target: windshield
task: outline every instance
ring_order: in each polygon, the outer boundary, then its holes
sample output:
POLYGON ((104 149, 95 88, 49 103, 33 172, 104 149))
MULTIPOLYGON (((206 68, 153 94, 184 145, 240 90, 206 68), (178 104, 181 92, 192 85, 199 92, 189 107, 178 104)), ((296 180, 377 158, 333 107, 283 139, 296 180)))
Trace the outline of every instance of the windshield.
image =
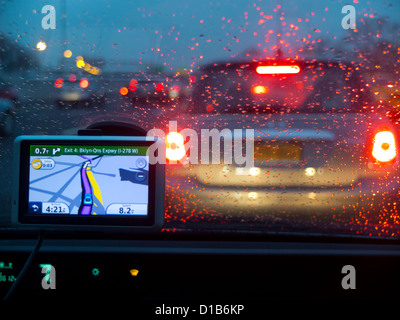
MULTIPOLYGON (((0 1, 0 107, 1 225, 7 226, 10 220, 13 140, 20 135, 75 135, 79 130, 104 121, 119 121, 139 127, 145 135, 157 135, 166 139, 167 152, 164 232, 226 234, 317 235, 398 239, 400 235, 399 214, 400 135, 398 123, 399 103, 400 40, 399 35, 400 4, 393 1, 290 1, 191 1, 105 1, 61 0, 52 2, 36 1, 0 1)), ((51 195, 51 186, 43 185, 44 197, 61 204, 63 198, 62 189, 51 195)), ((91 204, 99 203, 98 199, 71 193, 71 199, 82 199, 91 204)))

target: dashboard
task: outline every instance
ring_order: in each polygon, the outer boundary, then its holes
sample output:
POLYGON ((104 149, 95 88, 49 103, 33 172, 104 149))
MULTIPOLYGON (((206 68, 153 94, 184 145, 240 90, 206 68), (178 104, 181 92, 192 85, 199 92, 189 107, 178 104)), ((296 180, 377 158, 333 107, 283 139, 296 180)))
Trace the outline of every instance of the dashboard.
MULTIPOLYGON (((185 305, 193 307, 197 305, 243 305, 247 314, 260 311, 263 306, 274 303, 291 303, 305 301, 379 301, 398 300, 400 254, 399 245, 390 243, 338 242, 334 243, 320 239, 300 241, 288 238, 269 241, 258 239, 238 239, 230 236, 204 239, 191 236, 169 236, 132 238, 75 236, 55 234, 45 236, 39 252, 32 261, 23 279, 9 300, 14 301, 22 299, 53 299, 57 301, 72 296, 90 300, 127 299, 136 302, 150 314, 156 306, 166 305, 172 306, 185 305), (54 268, 54 288, 44 289, 42 267, 48 265, 54 268)), ((0 243, 0 292, 5 297, 38 241, 29 234, 16 237, 15 233, 3 231, 0 243)))

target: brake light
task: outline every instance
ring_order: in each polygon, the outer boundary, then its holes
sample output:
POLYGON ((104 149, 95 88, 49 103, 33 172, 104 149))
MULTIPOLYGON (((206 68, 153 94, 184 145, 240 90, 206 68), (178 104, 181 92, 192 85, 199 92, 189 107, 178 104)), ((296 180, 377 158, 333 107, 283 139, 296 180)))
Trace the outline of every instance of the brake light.
POLYGON ((132 79, 129 84, 129 90, 132 91, 136 91, 137 89, 137 87, 138 81, 134 79, 132 79))
POLYGON ((155 87, 156 91, 163 91, 164 90, 164 86, 163 83, 157 83, 155 87))
POLYGON ((63 82, 64 82, 62 78, 58 78, 55 82, 54 84, 56 88, 61 88, 63 86, 63 82))
POLYGON ((395 140, 395 137, 392 132, 388 131, 381 131, 376 134, 374 138, 373 145, 372 154, 374 158, 378 161, 383 162, 387 162, 391 161, 396 157, 397 153, 397 148, 395 140))
POLYGON ((184 143, 184 138, 181 133, 175 132, 169 132, 166 137, 166 158, 172 161, 176 161, 180 160, 186 155, 184 143))
POLYGON ((258 66, 255 71, 259 74, 296 74, 300 72, 300 67, 296 65, 290 65, 286 66, 258 66))
POLYGON ((81 88, 85 89, 86 88, 89 86, 89 81, 85 78, 81 80, 80 83, 81 88))

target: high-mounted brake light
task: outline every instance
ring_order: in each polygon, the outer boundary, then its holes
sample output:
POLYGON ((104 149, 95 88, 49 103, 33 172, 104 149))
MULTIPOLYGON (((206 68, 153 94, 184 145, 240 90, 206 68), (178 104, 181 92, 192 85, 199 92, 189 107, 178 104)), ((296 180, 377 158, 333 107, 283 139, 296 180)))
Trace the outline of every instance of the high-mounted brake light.
POLYGON ((374 158, 378 161, 383 162, 387 162, 391 161, 396 157, 397 153, 397 148, 394 136, 392 132, 388 131, 381 131, 376 134, 374 138, 373 145, 372 154, 374 158))
POLYGON ((296 65, 290 65, 285 66, 258 66, 255 71, 259 74, 296 74, 300 72, 300 67, 296 65))
POLYGON ((166 137, 166 158, 172 161, 176 161, 180 160, 186 155, 184 143, 184 138, 181 133, 175 132, 169 132, 166 137))

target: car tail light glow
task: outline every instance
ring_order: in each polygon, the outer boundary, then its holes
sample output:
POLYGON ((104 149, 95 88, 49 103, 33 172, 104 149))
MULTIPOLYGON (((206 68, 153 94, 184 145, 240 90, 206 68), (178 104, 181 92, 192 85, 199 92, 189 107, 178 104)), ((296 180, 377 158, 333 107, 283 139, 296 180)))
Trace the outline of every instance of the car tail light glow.
POLYGON ((121 87, 119 92, 120 92, 121 95, 127 95, 128 93, 128 88, 124 87, 121 87))
POLYGON ((56 88, 61 88, 63 86, 63 82, 64 82, 62 78, 58 78, 55 82, 54 84, 56 88))
POLYGON ((378 161, 383 162, 387 162, 391 161, 396 157, 397 153, 397 148, 395 140, 395 137, 393 133, 389 131, 381 131, 376 134, 373 141, 373 145, 372 154, 374 158, 378 161))
POLYGON ((89 81, 85 78, 83 79, 81 79, 80 82, 80 87, 84 89, 88 87, 89 85, 89 81))
POLYGON ((137 89, 137 87, 138 81, 134 79, 132 79, 129 84, 129 90, 132 91, 136 91, 137 89))
POLYGON ((289 65, 285 66, 258 66, 255 71, 259 74, 296 74, 300 72, 300 67, 296 65, 289 65))
POLYGON ((186 154, 184 143, 184 138, 181 133, 175 132, 169 132, 166 137, 166 158, 172 161, 177 161, 182 159, 186 154))
POLYGON ((269 88, 265 86, 261 85, 253 86, 251 90, 253 94, 265 94, 269 92, 269 88))
POLYGON ((164 86, 163 83, 157 83, 155 87, 156 89, 156 91, 163 91, 164 90, 164 86))

